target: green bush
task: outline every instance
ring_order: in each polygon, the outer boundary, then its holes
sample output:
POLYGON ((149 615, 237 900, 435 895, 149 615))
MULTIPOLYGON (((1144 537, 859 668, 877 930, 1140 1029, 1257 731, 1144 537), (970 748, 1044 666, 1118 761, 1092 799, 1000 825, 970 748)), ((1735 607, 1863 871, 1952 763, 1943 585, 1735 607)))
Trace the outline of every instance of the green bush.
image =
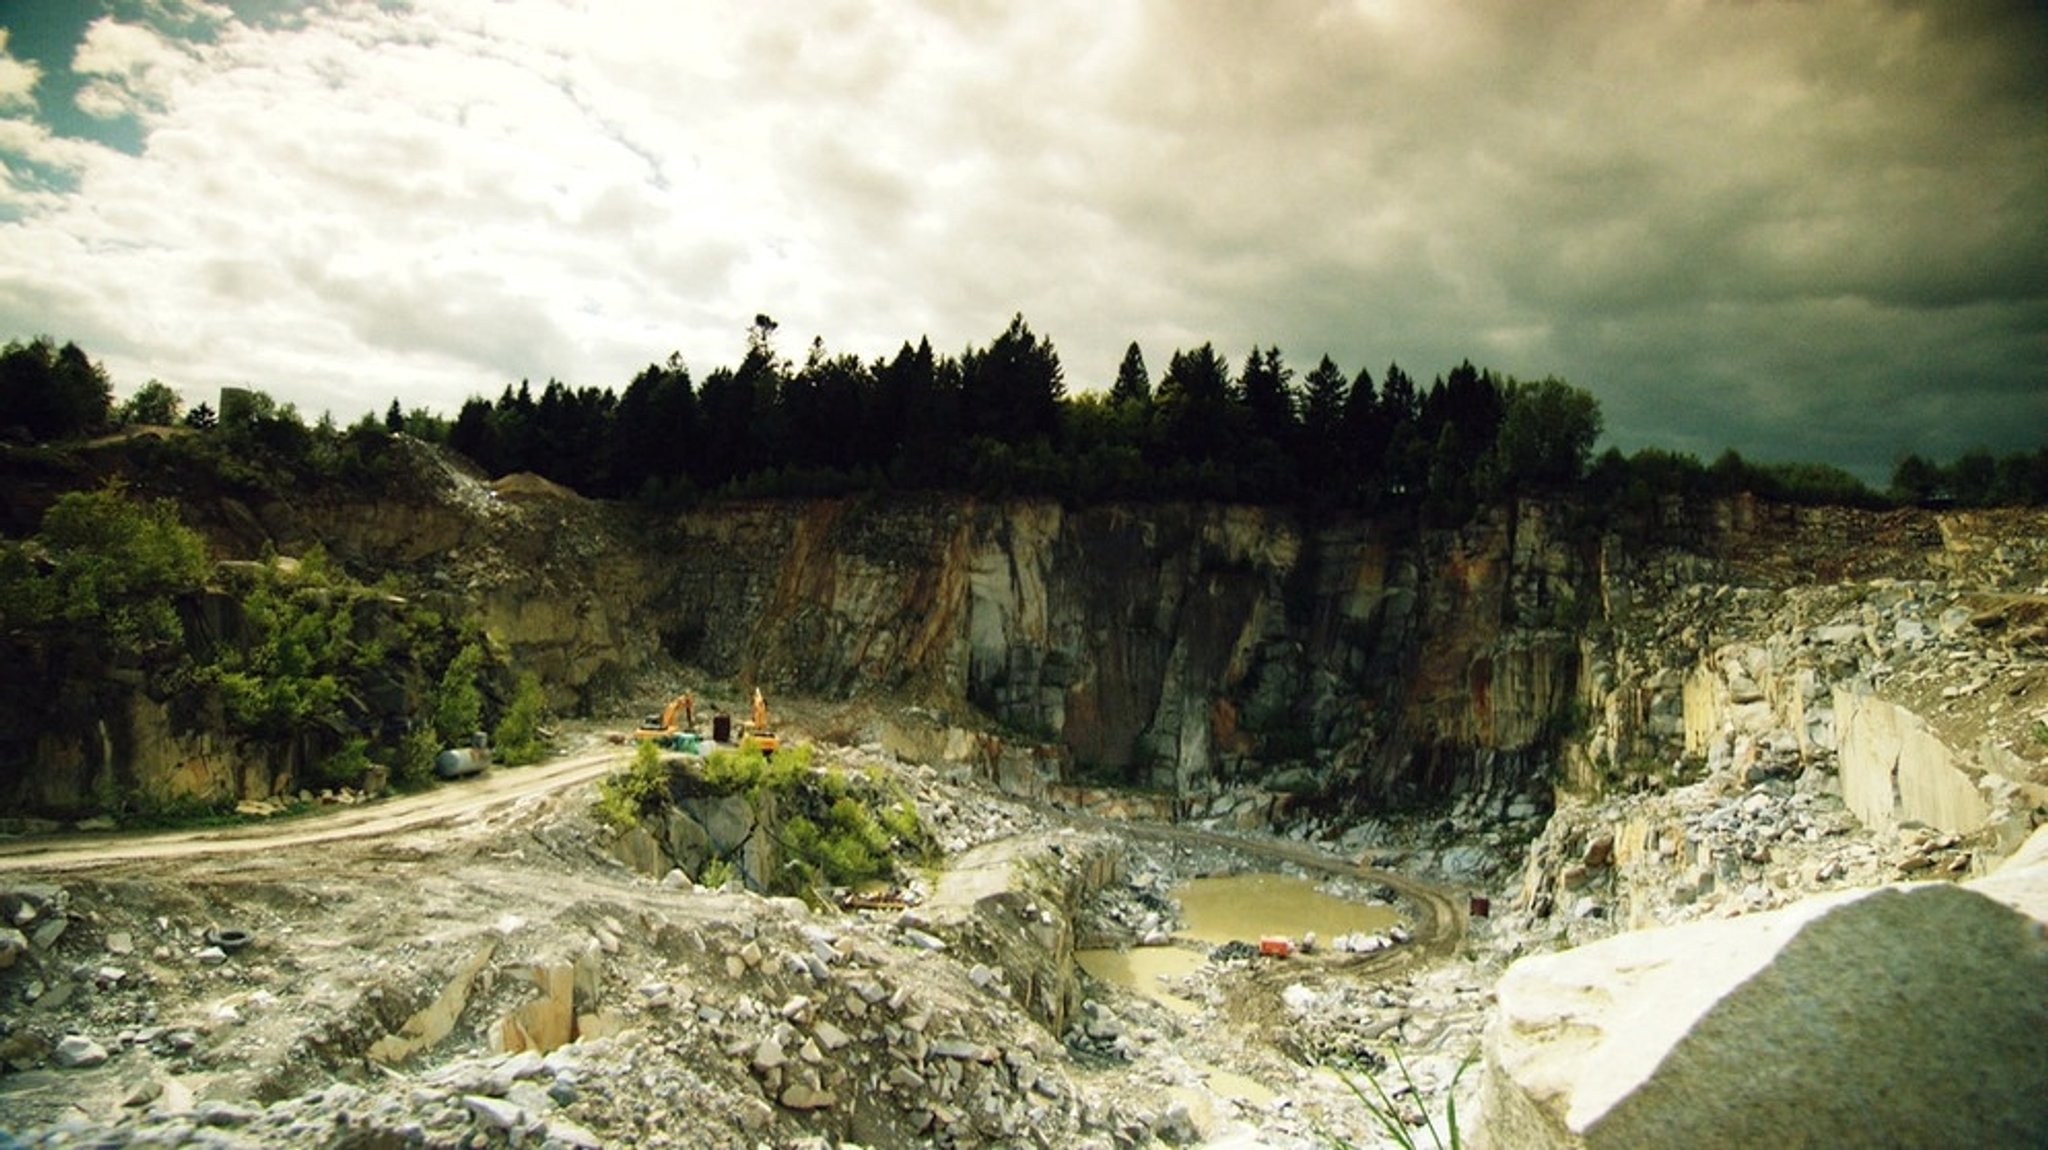
POLYGON ((886 854, 890 846, 890 837, 867 805, 849 796, 835 800, 830 811, 830 825, 841 835, 857 843, 873 856, 886 854))
POLYGON ((850 796, 834 800, 822 825, 803 815, 794 815, 784 822, 781 840, 789 860, 798 873, 837 886, 852 886, 891 875, 894 866, 889 856, 890 840, 866 806, 850 796))
POLYGON ((0 349, 0 426, 20 427, 36 442, 78 437, 95 431, 106 425, 111 408, 112 383, 105 370, 72 341, 59 348, 49 336, 39 336, 27 343, 14 339, 0 349))
POLYGON ((900 799, 880 811, 879 818, 884 829, 897 840, 904 843, 922 845, 925 835, 924 829, 915 809, 907 800, 900 799))
POLYGON ((929 842, 912 804, 899 796, 889 803, 879 781, 838 771, 808 772, 788 800, 801 811, 786 818, 779 839, 787 855, 785 892, 802 894, 817 884, 851 887, 894 876, 899 856, 923 858, 929 842))
POLYGON ((269 554, 267 563, 223 569, 219 586, 239 601, 241 642, 202 654, 189 673, 192 684, 214 689, 229 734, 273 743, 299 738, 308 730, 368 731, 404 718, 411 732, 398 741, 341 746, 313 777, 326 785, 356 784, 371 758, 392 762, 393 785, 413 791, 432 782, 434 760, 442 746, 467 744, 482 715, 481 647, 473 642, 456 646, 457 631, 438 614, 394 596, 389 585, 374 587, 356 582, 316 544, 292 562, 269 554), (430 702, 436 719, 453 718, 467 724, 449 737, 411 715, 366 714, 366 686, 401 670, 414 685, 434 682, 440 654, 453 648, 458 652, 441 672, 430 702), (412 665, 393 668, 391 651, 405 651, 412 665))
POLYGON ((233 825, 240 820, 235 811, 235 801, 230 798, 205 798, 194 796, 165 797, 132 792, 101 808, 116 814, 123 829, 167 829, 233 825))
POLYGON ((723 794, 745 794, 756 797, 793 791, 810 775, 813 750, 809 743, 781 749, 771 755, 754 748, 714 750, 705 760, 702 772, 703 782, 714 791, 723 794))
POLYGON ((288 739, 311 724, 344 725, 345 681, 364 668, 363 658, 352 638, 354 587, 336 572, 316 546, 294 568, 272 562, 254 573, 237 573, 225 586, 239 591, 245 643, 217 651, 213 663, 200 673, 218 689, 227 723, 235 733, 265 739, 288 739))
POLYGON ((323 761, 312 771, 312 779, 318 785, 332 787, 359 785, 371 763, 368 754, 368 739, 354 738, 347 741, 340 750, 323 761))
POLYGON ((611 773, 599 783, 598 811, 603 819, 616 827, 625 828, 639 825, 641 819, 669 795, 670 775, 667 764, 663 762, 659 748, 651 741, 643 741, 637 748, 633 762, 627 768, 611 773))
POLYGON ((411 731, 401 739, 392 775, 393 786, 402 791, 412 791, 425 788, 432 782, 434 765, 441 747, 432 730, 422 727, 411 731))
POLYGON ((737 869, 731 861, 723 858, 711 858, 704 863, 696 880, 700 886, 716 889, 725 886, 737 876, 737 869))
POLYGON ((544 754, 545 748, 540 732, 545 710, 545 696, 537 677, 529 671, 519 676, 511 699, 492 736, 498 762, 508 766, 524 765, 538 761, 544 754))
POLYGON ((446 667, 441 679, 435 706, 435 729, 442 739, 451 744, 467 744, 472 734, 482 728, 483 698, 478 682, 483 662, 483 651, 478 644, 472 642, 464 645, 446 667))
POLYGON ((64 627, 115 652, 127 653, 178 646, 185 636, 171 597, 198 589, 208 566, 202 539, 178 521, 175 509, 166 501, 143 502, 131 499, 118 480, 95 491, 64 493, 45 513, 39 532, 21 549, 10 545, 0 568, 0 623, 12 628, 64 627), (30 555, 43 559, 40 571, 30 555))
POLYGON ((812 767, 813 747, 801 743, 765 756, 757 750, 719 749, 707 757, 701 769, 701 783, 713 793, 746 795, 759 812, 780 812, 780 824, 772 831, 785 859, 772 884, 775 892, 808 896, 821 886, 852 886, 893 876, 899 858, 923 859, 931 846, 914 806, 880 776, 812 767))

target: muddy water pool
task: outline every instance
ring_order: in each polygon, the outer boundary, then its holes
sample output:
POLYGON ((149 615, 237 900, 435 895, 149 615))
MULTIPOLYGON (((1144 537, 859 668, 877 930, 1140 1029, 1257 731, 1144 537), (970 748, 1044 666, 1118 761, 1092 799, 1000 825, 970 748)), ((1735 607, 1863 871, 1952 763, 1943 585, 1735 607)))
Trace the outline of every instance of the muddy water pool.
POLYGON ((1183 925, 1174 934, 1174 945, 1123 950, 1103 949, 1077 951, 1077 961, 1090 976, 1126 987, 1183 1014, 1195 1014, 1199 1005, 1169 990, 1167 983, 1201 968, 1210 949, 1233 940, 1252 942, 1272 934, 1299 940, 1311 930, 1325 942, 1345 933, 1382 933, 1400 921, 1393 907, 1351 900, 1323 891, 1316 880, 1274 873, 1242 873, 1193 879, 1169 892, 1181 904, 1183 925))

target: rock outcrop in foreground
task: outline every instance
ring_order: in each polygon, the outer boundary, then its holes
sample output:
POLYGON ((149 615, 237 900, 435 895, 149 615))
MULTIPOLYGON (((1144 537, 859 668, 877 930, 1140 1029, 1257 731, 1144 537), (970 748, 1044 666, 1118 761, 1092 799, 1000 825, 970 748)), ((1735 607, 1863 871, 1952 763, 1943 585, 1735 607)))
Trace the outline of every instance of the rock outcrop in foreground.
POLYGON ((1571 951, 1517 962, 1497 986, 1499 1009, 1486 1038, 1485 1147, 1667 1147, 2014 1146, 2037 1144, 2048 1123, 2048 831, 2043 829, 1996 874, 1969 884, 1895 885, 1814 898, 1775 912, 1624 935, 1571 951))

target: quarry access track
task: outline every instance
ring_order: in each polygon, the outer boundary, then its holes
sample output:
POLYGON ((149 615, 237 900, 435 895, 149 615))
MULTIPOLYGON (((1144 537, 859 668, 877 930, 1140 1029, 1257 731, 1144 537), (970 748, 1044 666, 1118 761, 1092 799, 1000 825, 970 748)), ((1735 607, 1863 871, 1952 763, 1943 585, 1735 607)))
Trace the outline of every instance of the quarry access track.
MULTIPOLYGON (((366 840, 435 828, 476 823, 527 800, 591 782, 630 759, 630 751, 607 746, 530 767, 494 771, 419 794, 297 818, 226 827, 138 834, 122 833, 28 838, 0 843, 0 873, 82 871, 133 863, 243 855, 366 840)), ((1374 967, 1398 965, 1414 959, 1444 957, 1454 953, 1465 929, 1464 909, 1451 891, 1404 875, 1347 861, 1305 844, 1236 835, 1184 825, 1115 820, 1061 810, 1061 816, 1078 825, 1159 843, 1209 847, 1391 887, 1413 911, 1412 944, 1375 956, 1374 967)))
POLYGON ((118 864, 268 852, 378 837, 474 822, 526 800, 596 780, 611 769, 630 760, 631 751, 607 747, 528 767, 497 770, 418 794, 338 809, 303 818, 288 818, 236 826, 139 834, 123 833, 31 837, 0 844, 0 873, 27 871, 77 871, 118 864))

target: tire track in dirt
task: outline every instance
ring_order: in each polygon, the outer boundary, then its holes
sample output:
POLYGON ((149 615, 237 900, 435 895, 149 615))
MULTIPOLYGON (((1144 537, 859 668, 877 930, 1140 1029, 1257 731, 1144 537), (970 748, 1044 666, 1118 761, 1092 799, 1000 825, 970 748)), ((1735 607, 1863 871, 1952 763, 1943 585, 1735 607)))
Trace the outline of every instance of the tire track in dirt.
POLYGON ((120 864, 269 852, 387 836, 474 821, 535 796, 549 794, 597 779, 630 759, 630 751, 604 747, 534 766, 499 770, 423 793, 357 806, 308 818, 276 820, 232 827, 145 833, 45 836, 0 843, 0 873, 31 871, 79 871, 120 864))

